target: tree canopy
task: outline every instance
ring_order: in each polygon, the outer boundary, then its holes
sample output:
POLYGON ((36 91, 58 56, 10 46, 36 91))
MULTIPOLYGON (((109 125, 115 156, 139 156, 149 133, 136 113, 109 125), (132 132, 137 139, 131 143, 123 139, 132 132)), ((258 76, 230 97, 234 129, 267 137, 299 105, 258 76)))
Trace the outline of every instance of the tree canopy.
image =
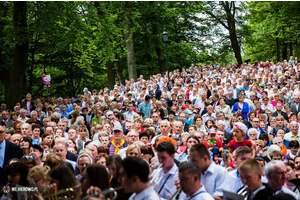
POLYGON ((235 62, 242 63, 244 59, 259 60, 280 60, 299 52, 299 32, 298 25, 300 2, 236 2, 232 1, 208 2, 174 2, 158 1, 124 2, 113 1, 107 2, 92 2, 88 1, 80 2, 53 2, 49 1, 13 2, 1 1, 0 6, 0 70, 1 77, 0 90, 0 101, 6 101, 11 106, 22 99, 28 92, 35 96, 43 97, 52 96, 75 96, 82 91, 84 87, 98 90, 105 87, 112 88, 116 82, 125 83, 125 79, 135 79, 142 74, 147 78, 151 75, 157 73, 166 73, 165 46, 162 40, 162 33, 165 29, 169 34, 168 48, 169 66, 171 71, 177 68, 189 67, 191 63, 206 65, 216 60, 223 66, 235 62), (42 74, 51 74, 51 87, 47 89, 43 86, 42 74), (238 34, 243 38, 241 48, 238 42, 238 34))

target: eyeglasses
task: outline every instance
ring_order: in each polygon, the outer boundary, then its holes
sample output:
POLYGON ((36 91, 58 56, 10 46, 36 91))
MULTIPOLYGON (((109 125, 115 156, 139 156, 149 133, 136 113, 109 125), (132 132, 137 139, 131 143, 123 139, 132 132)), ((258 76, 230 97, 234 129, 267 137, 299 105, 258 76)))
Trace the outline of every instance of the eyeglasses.
POLYGON ((4 133, 6 131, 0 131, 0 134, 4 133))
POLYGON ((238 120, 243 120, 243 118, 238 118, 238 120))

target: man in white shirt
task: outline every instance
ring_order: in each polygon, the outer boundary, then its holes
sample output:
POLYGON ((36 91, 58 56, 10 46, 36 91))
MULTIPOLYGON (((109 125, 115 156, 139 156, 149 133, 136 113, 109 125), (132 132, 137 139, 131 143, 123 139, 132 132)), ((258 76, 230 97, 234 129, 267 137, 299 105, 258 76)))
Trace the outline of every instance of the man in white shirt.
POLYGON ((171 127, 170 126, 170 122, 167 120, 162 120, 160 123, 160 130, 161 134, 153 137, 151 141, 151 144, 154 144, 157 137, 162 136, 160 135, 166 136, 170 136, 170 131, 171 127))
POLYGON ((125 193, 134 192, 130 197, 129 200, 158 200, 159 196, 158 195, 154 189, 150 184, 148 180, 149 168, 149 166, 147 162, 143 159, 139 157, 128 157, 122 161, 121 170, 120 168, 120 173, 122 184, 124 188, 125 193))
POLYGON ((221 200, 223 195, 223 190, 230 190, 230 176, 226 170, 226 169, 216 164, 210 160, 210 155, 208 150, 206 146, 202 144, 197 144, 193 146, 192 146, 189 154, 191 162, 198 166, 201 171, 201 184, 205 186, 206 191, 216 200, 221 200))
POLYGON ((185 162, 180 165, 179 170, 179 177, 181 190, 186 194, 181 195, 186 197, 186 199, 191 200, 213 200, 214 198, 208 193, 207 192, 205 188, 200 182, 201 176, 201 172, 197 166, 195 164, 187 162, 185 162))
POLYGON ((275 160, 268 162, 264 169, 265 173, 266 176, 268 180, 268 184, 273 187, 276 191, 275 194, 284 193, 292 195, 295 199, 297 199, 297 195, 292 191, 285 187, 284 186, 284 185, 286 181, 286 173, 287 171, 286 166, 282 161, 276 160, 275 160))
POLYGON ((156 148, 158 159, 160 164, 161 163, 162 164, 161 168, 154 170, 151 176, 162 177, 158 182, 153 184, 157 192, 161 199, 161 200, 168 199, 177 191, 175 184, 175 181, 178 180, 178 168, 174 162, 175 150, 175 148, 173 144, 169 142, 160 142, 156 148))

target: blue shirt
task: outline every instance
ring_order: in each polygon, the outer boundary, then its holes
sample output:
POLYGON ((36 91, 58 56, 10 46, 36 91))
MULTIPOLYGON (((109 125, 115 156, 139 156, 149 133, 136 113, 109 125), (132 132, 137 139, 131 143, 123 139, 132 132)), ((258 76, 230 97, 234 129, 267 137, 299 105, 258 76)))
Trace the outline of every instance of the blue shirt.
POLYGON ((123 114, 126 116, 126 121, 134 121, 134 116, 137 114, 133 111, 131 112, 127 111, 123 114))
POLYGON ((235 192, 237 192, 242 186, 243 188, 243 184, 240 177, 237 169, 235 169, 231 171, 230 170, 229 175, 230 175, 232 180, 230 186, 230 191, 235 192))
POLYGON ((70 114, 71 113, 66 112, 65 115, 62 111, 61 113, 61 117, 62 116, 68 119, 70 114))
MULTIPOLYGON (((72 112, 73 111, 73 107, 71 105, 67 105, 66 108, 66 113, 72 112)), ((61 108, 63 106, 61 105, 60 104, 59 109, 61 110, 61 114, 63 112, 61 108)))
POLYGON ((7 140, 3 140, 3 141, 0 145, 0 167, 3 168, 4 161, 5 155, 6 141, 7 140))
POLYGON ((151 110, 151 106, 150 101, 147 105, 145 102, 145 101, 141 103, 138 107, 137 112, 142 112, 144 113, 144 117, 142 118, 145 118, 149 117, 149 114, 151 110))

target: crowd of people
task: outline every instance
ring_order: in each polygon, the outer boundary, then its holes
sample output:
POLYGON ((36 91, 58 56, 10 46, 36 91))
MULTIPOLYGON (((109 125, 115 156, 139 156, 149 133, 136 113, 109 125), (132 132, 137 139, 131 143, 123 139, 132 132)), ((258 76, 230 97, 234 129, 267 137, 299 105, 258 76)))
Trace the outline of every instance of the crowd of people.
POLYGON ((142 75, 136 80, 126 81, 125 85, 117 83, 113 89, 89 90, 84 88, 83 93, 73 98, 34 98, 29 94, 13 108, 9 109, 4 102, 1 106, 0 147, 0 185, 2 189, 1 199, 18 199, 20 195, 9 188, 22 187, 37 187, 39 192, 33 192, 27 197, 33 199, 44 199, 66 195, 63 190, 73 199, 101 199, 112 198, 113 194, 93 195, 109 188, 114 188, 117 192, 117 199, 144 200, 170 199, 209 200, 231 199, 226 195, 243 195, 247 200, 266 199, 300 199, 297 181, 300 177, 300 157, 299 153, 300 133, 300 63, 291 56, 289 60, 277 63, 269 62, 236 64, 220 67, 216 61, 208 66, 197 66, 193 64, 188 68, 177 69, 170 73, 151 75, 147 81, 142 75), (71 194, 69 188, 73 188, 71 194))

